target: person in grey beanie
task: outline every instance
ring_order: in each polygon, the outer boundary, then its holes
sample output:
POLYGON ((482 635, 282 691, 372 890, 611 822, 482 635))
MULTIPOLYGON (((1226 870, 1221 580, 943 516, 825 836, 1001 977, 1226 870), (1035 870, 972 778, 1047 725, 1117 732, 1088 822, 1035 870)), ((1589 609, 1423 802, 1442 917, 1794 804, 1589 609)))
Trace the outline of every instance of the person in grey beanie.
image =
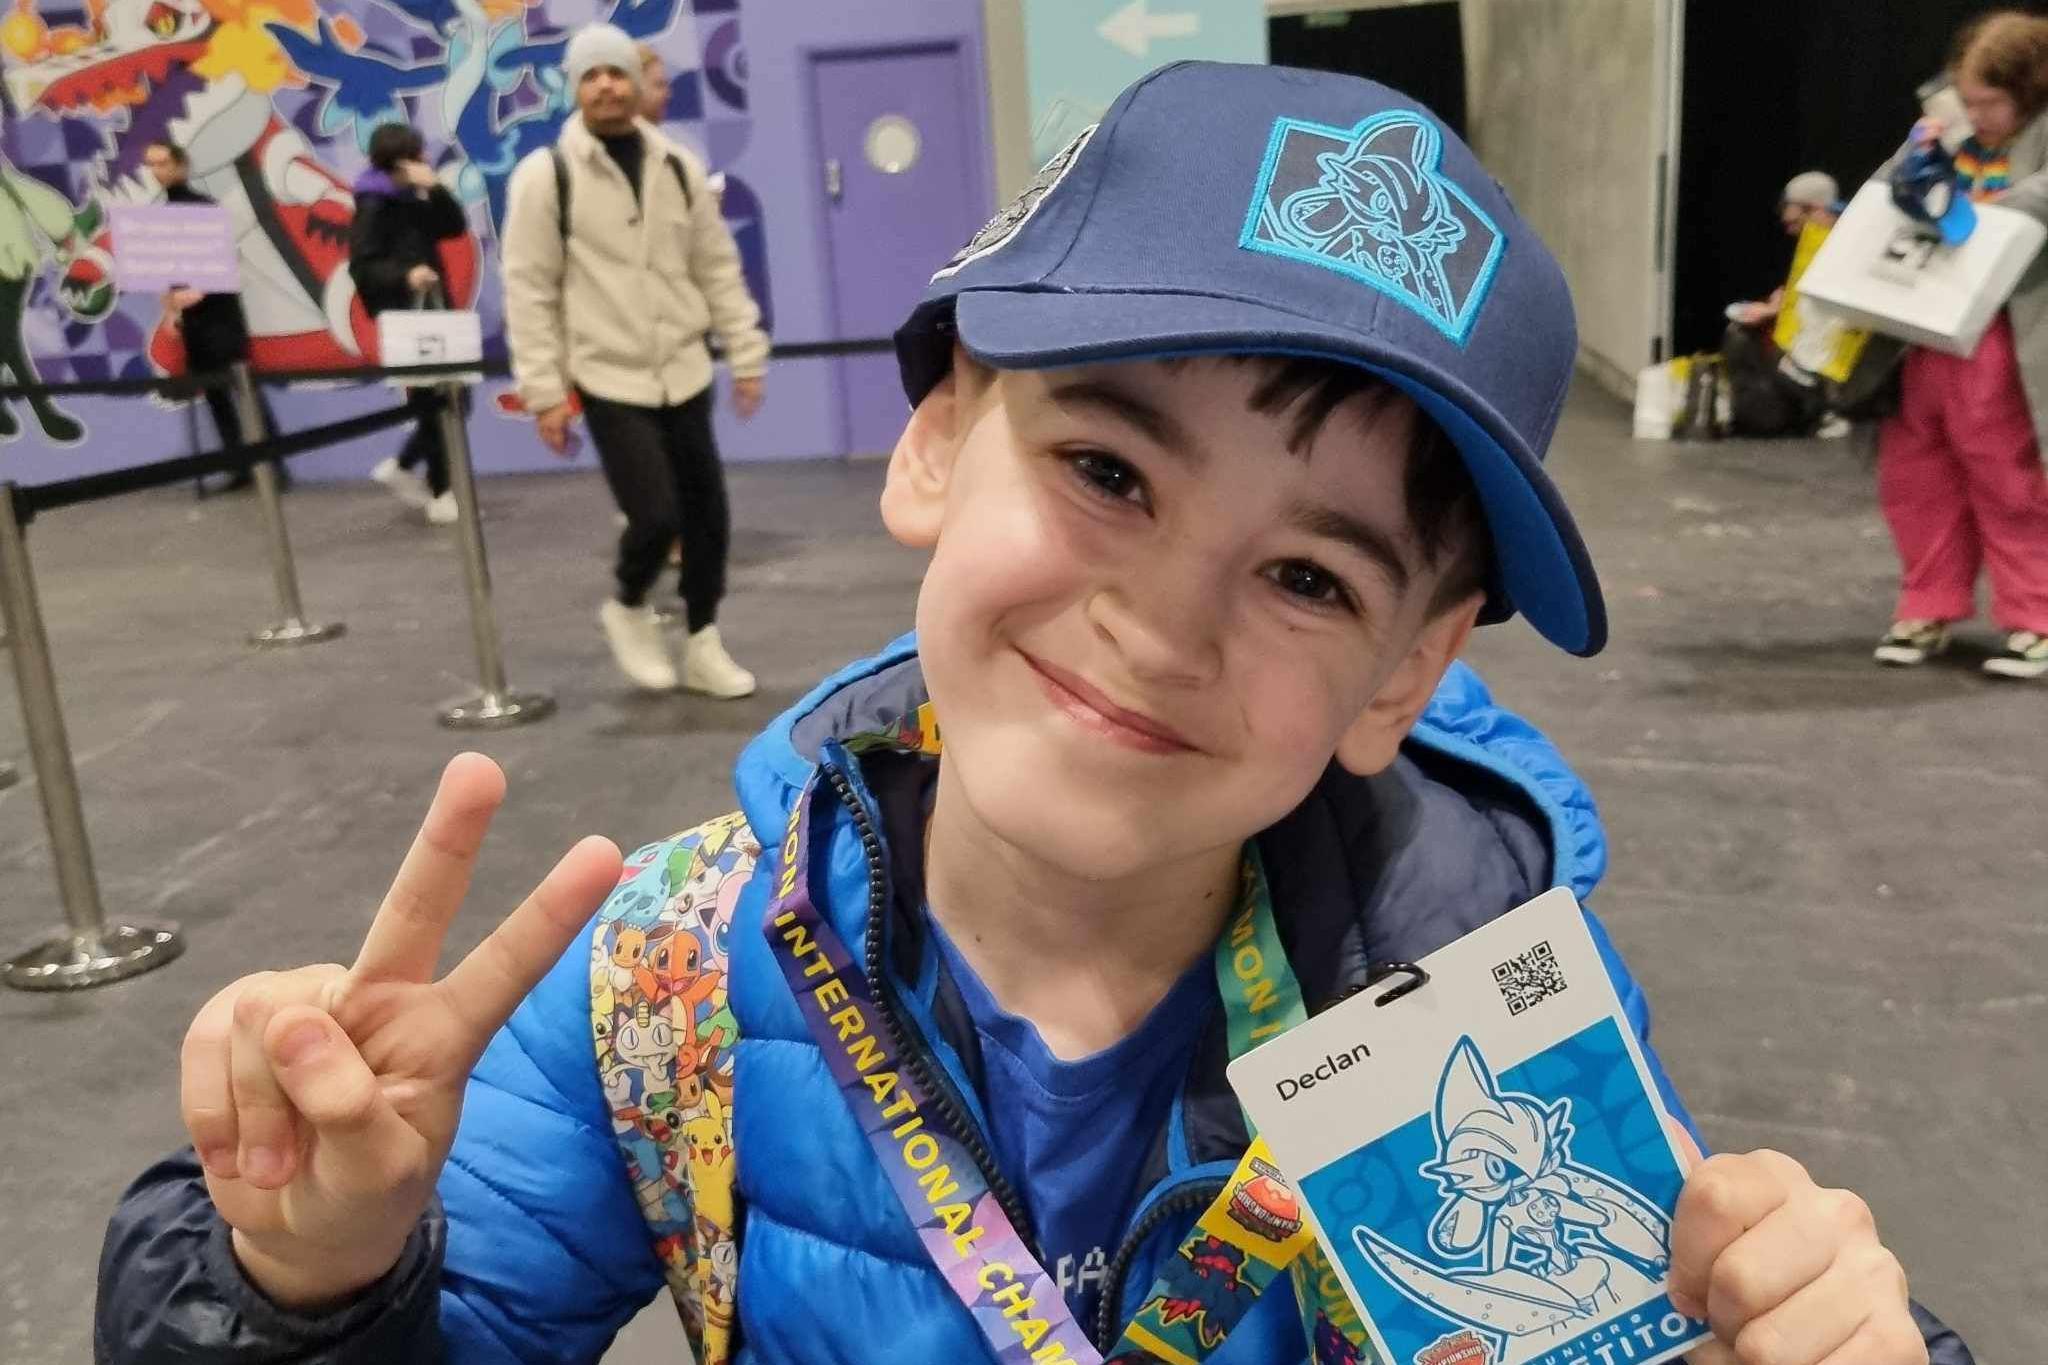
POLYGON ((712 361, 705 340, 715 334, 733 371, 735 410, 746 419, 759 407, 769 343, 702 162, 639 115, 642 59, 632 39, 616 27, 599 23, 579 30, 566 46, 563 70, 579 107, 552 148, 531 153, 514 171, 501 241, 509 346, 515 383, 547 446, 566 455, 571 422, 580 406, 608 482, 627 521, 618 545, 615 594, 600 607, 600 622, 622 673, 649 691, 678 687, 725 699, 750 695, 756 680, 727 654, 715 618, 723 593, 730 532, 728 500, 711 424, 712 361), (648 599, 679 533, 686 547, 679 583, 689 632, 679 672, 648 599))
MULTIPOLYGON (((1774 333, 1806 258, 1794 253, 1793 273, 1765 299, 1730 304, 1720 355, 1730 388, 1730 428, 1735 434, 1754 437, 1813 435, 1834 439, 1849 435, 1849 422, 1830 410, 1830 390, 1782 350, 1774 333)), ((1824 236, 1841 212, 1839 185, 1832 175, 1811 169, 1791 177, 1778 198, 1777 215, 1783 234, 1797 241, 1812 227, 1824 236)))

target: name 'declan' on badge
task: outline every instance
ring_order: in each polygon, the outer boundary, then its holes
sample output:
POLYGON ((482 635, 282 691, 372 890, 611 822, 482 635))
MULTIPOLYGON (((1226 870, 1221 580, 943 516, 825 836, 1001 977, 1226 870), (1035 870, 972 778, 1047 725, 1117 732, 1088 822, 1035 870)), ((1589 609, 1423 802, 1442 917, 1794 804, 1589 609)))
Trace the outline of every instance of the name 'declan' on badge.
POLYGON ((1295 1077, 1283 1077, 1276 1084, 1278 1098, 1285 1103, 1320 1082, 1332 1079, 1339 1073, 1361 1063, 1371 1056, 1369 1046, 1361 1041, 1346 1052, 1329 1054, 1314 1068, 1295 1077))

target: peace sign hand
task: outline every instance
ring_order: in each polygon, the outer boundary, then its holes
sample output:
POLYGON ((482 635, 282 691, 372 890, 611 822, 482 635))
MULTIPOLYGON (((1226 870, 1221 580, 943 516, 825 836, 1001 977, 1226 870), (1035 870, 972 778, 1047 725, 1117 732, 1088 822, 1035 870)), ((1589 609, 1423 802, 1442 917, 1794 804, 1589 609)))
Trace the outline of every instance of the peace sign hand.
POLYGON ((488 758, 468 753, 449 762, 432 805, 352 967, 327 964, 241 978, 205 1004, 186 1035, 181 1058, 181 1108, 216 1208, 229 1225, 243 1270, 274 1302, 306 1309, 335 1303, 376 1281, 395 1264, 426 1205, 454 1138, 467 1079, 487 1044, 567 947, 618 880, 622 857, 610 841, 592 836, 571 849, 520 906, 442 980, 433 977, 445 933, 467 891, 479 848, 506 789, 503 774, 488 758))

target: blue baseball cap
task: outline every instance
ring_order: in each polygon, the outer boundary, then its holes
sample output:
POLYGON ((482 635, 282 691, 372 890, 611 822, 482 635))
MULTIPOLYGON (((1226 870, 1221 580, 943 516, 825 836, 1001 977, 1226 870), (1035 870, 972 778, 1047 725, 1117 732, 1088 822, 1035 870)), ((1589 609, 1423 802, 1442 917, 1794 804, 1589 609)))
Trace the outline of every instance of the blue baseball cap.
POLYGON ((1468 148, 1424 107, 1386 87, 1354 77, 1271 66, 1188 63, 1159 69, 1127 90, 1096 126, 1080 134, 938 274, 896 340, 906 392, 915 405, 949 372, 954 341, 995 369, 1034 369, 1210 353, 1320 357, 1361 366, 1395 385, 1446 431, 1472 475, 1492 539, 1495 566, 1485 621, 1523 613, 1544 636, 1575 655, 1594 655, 1606 642, 1605 606, 1588 553, 1560 494, 1542 467, 1578 353, 1574 311, 1561 269, 1468 148))
POLYGON ((1975 229, 1977 216, 1969 196, 1958 188, 1956 165, 1946 149, 1937 142, 1910 148, 1894 172, 1891 183, 1892 201, 1912 219, 1937 233, 1945 244, 1955 246, 1965 242, 1975 229))

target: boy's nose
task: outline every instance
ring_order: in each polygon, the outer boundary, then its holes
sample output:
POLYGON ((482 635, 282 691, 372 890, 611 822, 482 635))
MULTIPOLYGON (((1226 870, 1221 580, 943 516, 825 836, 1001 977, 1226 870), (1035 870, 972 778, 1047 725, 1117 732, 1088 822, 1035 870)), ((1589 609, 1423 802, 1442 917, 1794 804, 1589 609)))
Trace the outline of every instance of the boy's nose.
POLYGON ((1161 564, 1123 584, 1099 590, 1089 601, 1090 624, 1114 647, 1136 680, 1172 687, 1194 688, 1215 684, 1223 670, 1223 628, 1220 592, 1200 574, 1161 564))

